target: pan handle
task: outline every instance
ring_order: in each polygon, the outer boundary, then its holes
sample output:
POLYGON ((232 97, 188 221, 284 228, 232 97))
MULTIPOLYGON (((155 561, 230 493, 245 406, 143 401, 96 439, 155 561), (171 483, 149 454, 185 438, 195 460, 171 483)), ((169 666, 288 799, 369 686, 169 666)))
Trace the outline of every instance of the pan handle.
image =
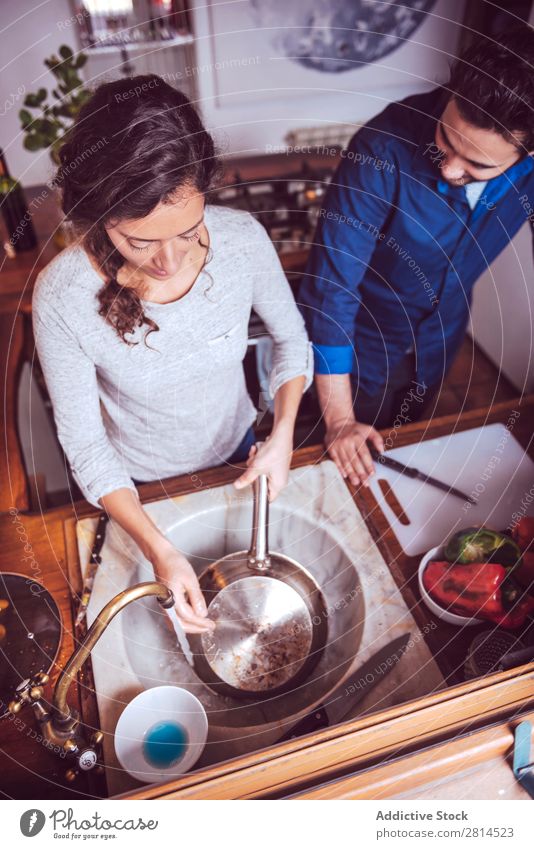
POLYGON ((268 493, 268 479, 266 475, 261 475, 253 482, 253 519, 251 545, 248 555, 248 566, 255 571, 267 571, 271 565, 268 546, 268 516, 269 512, 268 493))

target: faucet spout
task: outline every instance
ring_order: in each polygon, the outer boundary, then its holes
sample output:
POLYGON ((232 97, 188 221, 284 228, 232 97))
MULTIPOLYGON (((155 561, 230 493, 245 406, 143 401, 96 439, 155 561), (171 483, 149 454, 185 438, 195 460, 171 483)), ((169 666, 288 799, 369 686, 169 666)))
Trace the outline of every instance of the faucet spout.
POLYGON ((110 600, 100 612, 78 647, 71 656, 56 683, 51 706, 43 700, 43 685, 49 681, 49 675, 43 671, 21 682, 17 688, 15 698, 9 703, 9 711, 15 716, 27 704, 31 705, 40 728, 44 745, 68 756, 77 767, 68 769, 65 775, 68 781, 74 781, 80 770, 85 771, 95 768, 103 771, 103 767, 99 762, 104 734, 99 729, 88 735, 77 713, 69 708, 67 698, 69 687, 104 631, 116 614, 129 604, 145 596, 155 596, 163 608, 171 608, 174 604, 173 592, 165 585, 155 581, 140 583, 123 591, 110 600))
POLYGON ((174 597, 172 591, 164 584, 155 581, 140 583, 126 589, 119 593, 104 606, 87 632, 80 645, 73 653, 64 668, 56 684, 53 696, 53 723, 58 729, 72 725, 75 721, 67 702, 67 694, 72 682, 90 654, 95 645, 113 618, 129 604, 143 597, 150 596, 155 596, 163 608, 171 608, 174 604, 174 597))

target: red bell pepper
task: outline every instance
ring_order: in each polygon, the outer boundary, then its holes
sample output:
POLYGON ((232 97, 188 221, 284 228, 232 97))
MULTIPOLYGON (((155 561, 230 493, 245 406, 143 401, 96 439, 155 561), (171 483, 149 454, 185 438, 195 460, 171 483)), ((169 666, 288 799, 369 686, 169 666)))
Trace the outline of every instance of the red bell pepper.
POLYGON ((452 565, 446 561, 432 561, 427 566, 423 574, 423 585, 433 599, 450 612, 469 617, 489 620, 505 628, 513 629, 521 627, 524 623, 528 614, 534 610, 534 598, 506 580, 508 572, 503 565, 491 563, 474 563, 459 565, 452 565))

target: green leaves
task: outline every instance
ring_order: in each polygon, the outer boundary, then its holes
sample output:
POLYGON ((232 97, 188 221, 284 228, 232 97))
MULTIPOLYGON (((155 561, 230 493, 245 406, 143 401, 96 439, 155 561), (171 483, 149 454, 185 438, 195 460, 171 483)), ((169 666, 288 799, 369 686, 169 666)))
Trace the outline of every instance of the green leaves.
POLYGON ((24 146, 28 151, 36 151, 42 148, 50 148, 51 157, 57 162, 57 150, 63 140, 63 136, 72 124, 84 102, 90 97, 90 92, 83 87, 83 81, 78 74, 78 70, 84 66, 88 57, 81 52, 76 58, 72 49, 67 45, 60 45, 58 55, 54 54, 43 61, 57 80, 56 87, 52 89, 52 97, 58 102, 46 103, 48 92, 46 88, 39 88, 37 92, 27 94, 23 106, 40 110, 40 114, 34 116, 26 109, 21 109, 18 115, 25 135, 24 146))
POLYGON ((23 144, 24 148, 31 152, 35 152, 41 148, 47 147, 47 140, 38 133, 34 132, 25 136, 23 144))
POLYGON ((20 118, 22 128, 25 129, 30 125, 33 119, 31 113, 25 109, 21 109, 19 112, 19 120, 20 118))
POLYGON ((61 45, 59 49, 59 53, 62 58, 66 60, 72 59, 74 55, 74 54, 71 48, 66 45, 61 45))
POLYGON ((24 101, 24 105, 36 108, 40 106, 42 102, 46 99, 48 93, 46 89, 40 88, 37 93, 31 93, 27 95, 24 101))

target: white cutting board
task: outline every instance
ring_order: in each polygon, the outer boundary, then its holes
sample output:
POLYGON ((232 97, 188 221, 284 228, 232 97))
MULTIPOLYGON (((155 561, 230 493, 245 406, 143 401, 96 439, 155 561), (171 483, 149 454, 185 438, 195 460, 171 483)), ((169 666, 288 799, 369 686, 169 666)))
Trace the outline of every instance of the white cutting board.
POLYGON ((451 534, 466 527, 484 525, 500 530, 507 528, 514 519, 514 513, 534 515, 534 463, 504 424, 497 423, 389 450, 385 454, 476 497, 478 504, 473 506, 432 486, 376 464, 376 473, 371 480, 370 487, 404 551, 409 555, 418 555, 444 543, 451 534), (409 524, 402 524, 386 501, 378 484, 380 478, 387 481, 409 520, 409 524))

